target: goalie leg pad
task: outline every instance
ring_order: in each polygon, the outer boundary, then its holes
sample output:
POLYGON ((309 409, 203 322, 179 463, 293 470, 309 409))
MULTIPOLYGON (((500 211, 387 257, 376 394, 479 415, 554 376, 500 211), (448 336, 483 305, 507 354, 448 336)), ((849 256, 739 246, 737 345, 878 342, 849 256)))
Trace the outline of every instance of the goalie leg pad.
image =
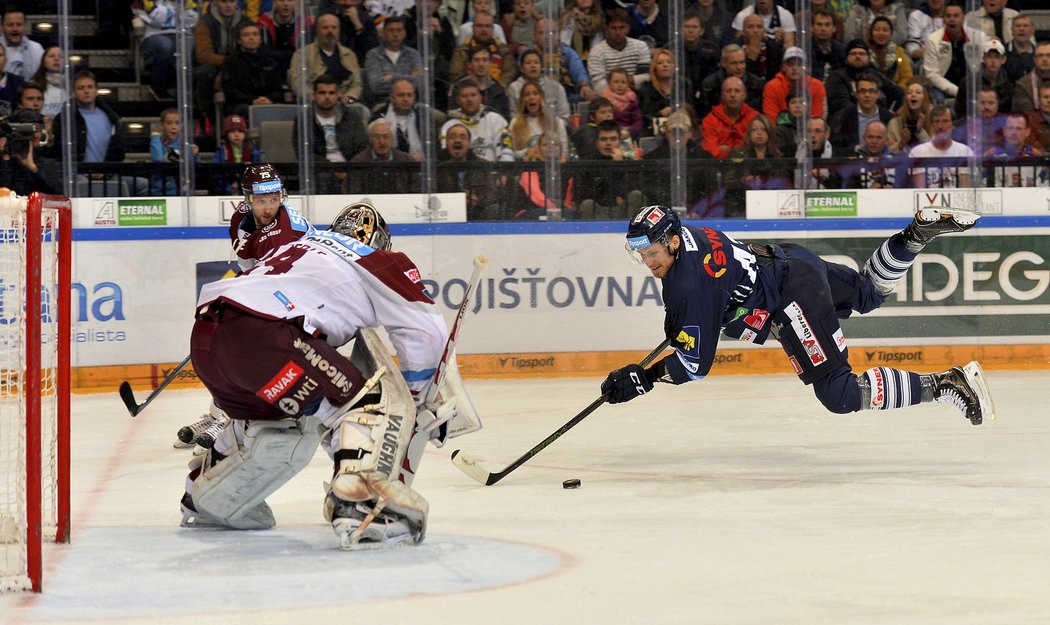
POLYGON ((321 429, 318 420, 312 417, 304 417, 296 421, 289 420, 252 422, 245 430, 245 443, 235 452, 202 472, 193 485, 192 500, 201 516, 222 525, 237 529, 267 529, 276 523, 264 500, 309 464, 320 441, 321 429))

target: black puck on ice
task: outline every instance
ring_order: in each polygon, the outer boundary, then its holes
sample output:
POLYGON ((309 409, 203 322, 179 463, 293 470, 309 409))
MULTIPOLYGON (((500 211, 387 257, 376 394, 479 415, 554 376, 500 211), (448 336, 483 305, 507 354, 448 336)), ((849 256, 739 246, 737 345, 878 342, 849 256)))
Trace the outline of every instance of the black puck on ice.
POLYGON ((571 478, 563 481, 563 489, 575 489, 581 487, 581 480, 576 478, 571 478))

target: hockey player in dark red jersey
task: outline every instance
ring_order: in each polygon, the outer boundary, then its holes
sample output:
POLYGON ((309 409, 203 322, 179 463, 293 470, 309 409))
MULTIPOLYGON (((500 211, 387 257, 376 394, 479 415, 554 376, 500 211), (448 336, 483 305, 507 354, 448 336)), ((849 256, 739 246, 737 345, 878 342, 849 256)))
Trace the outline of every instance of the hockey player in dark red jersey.
POLYGON ((627 250, 661 280, 665 311, 665 330, 676 351, 647 369, 633 364, 610 373, 601 388, 611 403, 626 402, 653 389, 654 381, 678 384, 707 377, 714 360, 719 334, 761 344, 772 334, 781 344, 800 380, 813 387, 818 400, 832 413, 845 414, 865 409, 885 410, 932 401, 952 403, 976 426, 995 414, 981 366, 976 362, 930 375, 877 366, 856 376, 852 371, 839 319, 877 309, 907 271, 920 250, 938 235, 970 229, 980 216, 968 210, 927 208, 919 211, 907 228, 889 238, 874 252, 861 271, 823 260, 813 252, 796 244, 742 244, 719 230, 683 225, 672 209, 660 205, 643 208, 628 224, 627 250))

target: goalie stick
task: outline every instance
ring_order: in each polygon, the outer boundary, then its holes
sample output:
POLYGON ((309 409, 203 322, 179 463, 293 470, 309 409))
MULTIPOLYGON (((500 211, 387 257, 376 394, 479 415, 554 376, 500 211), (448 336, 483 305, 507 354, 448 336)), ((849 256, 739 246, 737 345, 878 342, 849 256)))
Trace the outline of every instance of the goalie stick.
MULTIPOLYGON (((504 477, 536 455, 588 416, 608 400, 610 394, 606 393, 601 396, 553 433, 502 470, 497 472, 490 472, 483 467, 471 456, 460 450, 453 451, 451 457, 453 464, 471 478, 485 486, 494 485, 504 477)), ((668 336, 662 343, 643 359, 640 364, 643 368, 649 365, 670 343, 672 339, 668 336)))
POLYGON ((189 354, 174 370, 172 370, 141 404, 137 403, 132 389, 128 381, 123 381, 119 388, 119 394, 131 417, 135 417, 140 412, 160 394, 190 362, 189 354))
POLYGON ((480 280, 481 273, 487 269, 490 260, 485 255, 476 255, 473 260, 473 271, 462 301, 455 317, 445 348, 434 375, 433 381, 427 393, 426 401, 433 402, 436 398, 437 393, 444 381, 447 371, 448 362, 454 352, 460 324, 469 306, 470 300, 476 290, 480 280))

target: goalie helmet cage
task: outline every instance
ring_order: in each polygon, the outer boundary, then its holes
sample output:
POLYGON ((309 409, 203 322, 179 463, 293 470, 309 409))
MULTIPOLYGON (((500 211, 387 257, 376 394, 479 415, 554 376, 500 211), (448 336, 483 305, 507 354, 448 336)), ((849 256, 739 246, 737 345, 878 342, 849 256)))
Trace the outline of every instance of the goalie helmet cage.
POLYGON ((70 327, 72 206, 68 198, 34 193, 27 198, 1 194, 7 190, 0 190, 0 591, 42 590, 43 541, 68 542, 70 537, 70 422, 70 327))

